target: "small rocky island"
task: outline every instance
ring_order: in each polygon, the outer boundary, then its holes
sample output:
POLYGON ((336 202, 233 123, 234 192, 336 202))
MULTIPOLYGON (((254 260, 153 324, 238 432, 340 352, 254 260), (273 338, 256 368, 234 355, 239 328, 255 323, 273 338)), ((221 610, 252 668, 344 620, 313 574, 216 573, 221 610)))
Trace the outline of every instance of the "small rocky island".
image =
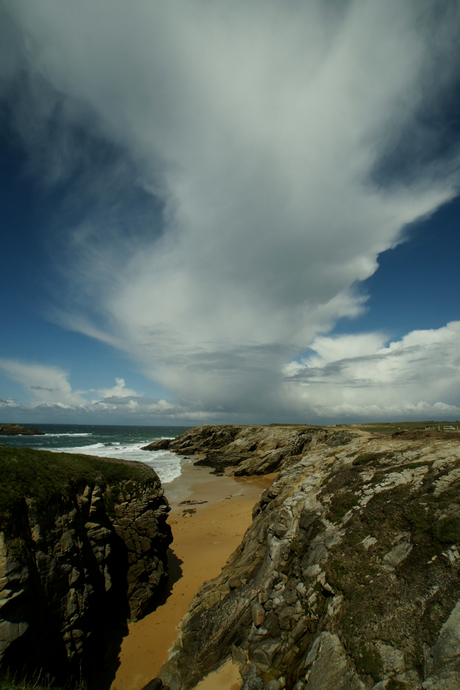
POLYGON ((278 471, 278 475, 253 511, 253 523, 217 579, 205 583, 192 602, 170 657, 148 689, 190 690, 213 670, 233 660, 240 668, 243 690, 458 690, 460 686, 460 440, 457 434, 429 431, 398 431, 392 435, 377 434, 358 428, 207 426, 192 430, 167 444, 170 450, 199 457, 199 463, 214 467, 214 472, 239 475, 278 471))
POLYGON ((106 665, 115 663, 121 637, 127 632, 127 620, 142 617, 167 577, 166 551, 172 539, 170 528, 166 521, 169 508, 156 472, 145 464, 80 455, 16 448, 0 448, 0 669, 18 677, 41 678, 46 685, 56 683, 67 688, 84 687, 101 673, 106 665))
POLYGON ((35 429, 31 429, 17 424, 9 423, 7 424, 0 424, 0 435, 44 435, 44 433, 39 431, 35 429))

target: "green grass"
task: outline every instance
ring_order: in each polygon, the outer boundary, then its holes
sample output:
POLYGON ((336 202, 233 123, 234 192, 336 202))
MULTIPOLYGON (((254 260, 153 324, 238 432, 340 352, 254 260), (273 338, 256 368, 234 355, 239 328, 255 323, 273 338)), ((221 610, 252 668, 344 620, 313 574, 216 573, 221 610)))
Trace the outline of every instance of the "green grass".
MULTIPOLYGON (((441 554, 449 544, 460 544, 459 490, 457 482, 450 486, 439 496, 434 496, 433 489, 442 474, 433 470, 430 463, 426 463, 428 468, 420 486, 400 485, 375 494, 368 503, 360 508, 348 524, 342 541, 330 550, 330 558, 325 568, 327 580, 334 590, 345 597, 336 620, 337 629, 342 631, 343 638, 360 674, 371 676, 375 682, 382 676, 381 663, 375 644, 375 639, 390 640, 397 646, 409 637, 415 640, 414 663, 423 664, 423 648, 432 646, 437 638, 440 628, 450 613, 453 603, 460 595, 460 582, 457 571, 441 554), (409 532, 412 550, 396 568, 395 573, 389 573, 381 567, 382 559, 395 545, 395 536, 401 532, 409 532), (426 611, 415 610, 412 602, 430 598, 426 611), (366 536, 376 536, 377 542, 367 549, 359 545, 366 536), (449 510, 449 516, 442 516, 443 510, 449 510)), ((329 500, 329 519, 336 521, 351 503, 359 488, 359 476, 373 460, 369 454, 351 470, 344 470, 336 475, 322 491, 329 500)), ((402 690, 409 685, 392 679, 387 689, 402 690)), ((460 465, 460 460, 450 464, 447 472, 460 465)), ((384 472, 380 470, 373 477, 377 481, 384 472)))
POLYGON ((35 679, 19 679, 15 676, 11 676, 8 671, 5 673, 1 673, 0 678, 0 690, 63 690, 65 689, 51 684, 39 676, 35 679))
POLYGON ((381 681, 383 674, 383 664, 379 652, 375 648, 367 646, 363 644, 360 649, 355 658, 356 667, 359 673, 363 675, 370 675, 375 682, 381 681))
POLYGON ((458 544, 460 541, 460 517, 446 517, 439 520, 435 525, 433 531, 435 538, 440 542, 444 544, 458 544))
POLYGON ((9 537, 14 536, 14 525, 21 511, 25 496, 29 504, 29 510, 38 511, 54 503, 64 503, 87 485, 92 487, 97 484, 104 490, 118 484, 124 482, 129 488, 129 481, 134 480, 146 486, 158 482, 155 473, 147 466, 143 464, 111 459, 105 459, 84 455, 60 453, 24 448, 6 448, 0 448, 0 529, 4 530, 9 537))
POLYGON ((350 509, 358 504, 359 498, 351 491, 346 491, 336 495, 332 500, 329 509, 328 517, 333 522, 340 522, 345 515, 350 509))
POLYGON ((370 452, 359 455, 353 460, 352 465, 356 467, 359 466, 363 466, 371 464, 377 464, 381 461, 392 459, 394 456, 394 452, 370 452))
MULTIPOLYGON (((43 685, 34 683, 30 685, 26 680, 25 682, 5 679, 0 681, 0 690, 50 690, 50 685, 43 685)), ((60 690, 54 686, 53 686, 53 690, 60 690)))
POLYGON ((460 426, 460 421, 428 421, 418 421, 410 422, 406 421, 386 422, 377 422, 358 424, 354 425, 357 427, 380 435, 390 435, 398 431, 408 430, 409 431, 424 430, 426 426, 433 427, 436 431, 439 427, 442 432, 444 426, 460 426))

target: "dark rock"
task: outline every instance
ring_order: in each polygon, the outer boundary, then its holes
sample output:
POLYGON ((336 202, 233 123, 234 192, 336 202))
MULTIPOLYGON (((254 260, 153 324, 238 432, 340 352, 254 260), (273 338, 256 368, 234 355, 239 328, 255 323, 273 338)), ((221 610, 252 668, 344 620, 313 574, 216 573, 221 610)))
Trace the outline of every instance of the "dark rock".
MULTIPOLYGON (((155 598, 167 576, 167 549, 172 539, 166 520, 169 509, 156 473, 146 465, 85 456, 85 467, 95 466, 98 482, 79 485, 75 477, 77 462, 75 456, 60 454, 52 457, 54 473, 61 481, 59 493, 49 493, 48 500, 40 502, 40 494, 26 493, 20 502, 10 501, 11 516, 4 512, 0 517, 0 664, 4 672, 48 675, 61 685, 92 678, 117 656, 119 642, 127 630, 127 618, 139 618, 155 598), (64 482, 66 470, 71 474, 64 482)), ((14 461, 15 482, 21 483, 22 467, 26 477, 37 467, 47 468, 50 452, 4 448, 0 453, 5 482, 6 467, 14 461)))
POLYGON ((213 467, 217 471, 221 471, 227 467, 236 466, 249 457, 245 455, 228 453, 226 454, 215 452, 207 455, 194 463, 195 465, 200 466, 213 467))
POLYGON ((156 678, 143 687, 142 690, 169 690, 168 686, 164 685, 161 680, 162 679, 156 678))
POLYGON ((168 449, 171 443, 172 439, 160 439, 145 446, 140 449, 145 450, 161 450, 168 449))
POLYGON ((243 683, 240 690, 266 690, 263 682, 257 671, 257 669, 254 665, 250 664, 247 670, 245 671, 243 679, 243 683))
POLYGON ((0 435, 44 435, 44 432, 37 431, 37 430, 24 427, 17 424, 0 424, 0 435))
POLYGON ((264 621, 264 625, 267 630, 272 638, 276 638, 280 637, 281 633, 281 629, 279 623, 278 616, 270 612, 266 617, 264 621))
POLYGON ((206 500, 184 500, 179 503, 179 505, 199 505, 204 504, 209 502, 206 500))
POLYGON ((289 451, 285 449, 276 449, 260 456, 256 455, 252 456, 246 459, 243 457, 241 462, 233 473, 236 476, 248 476, 268 474, 279 470, 284 459, 290 457, 289 451))

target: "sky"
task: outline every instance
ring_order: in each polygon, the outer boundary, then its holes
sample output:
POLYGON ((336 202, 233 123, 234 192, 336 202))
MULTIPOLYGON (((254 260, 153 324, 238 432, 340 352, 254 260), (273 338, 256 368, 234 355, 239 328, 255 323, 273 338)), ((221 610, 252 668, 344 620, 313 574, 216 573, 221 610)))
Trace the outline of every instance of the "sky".
POLYGON ((460 51, 460 6, 456 0, 205 0, 0 0, 0 297, 0 422, 115 424, 289 423, 327 424, 372 421, 460 419, 460 51))

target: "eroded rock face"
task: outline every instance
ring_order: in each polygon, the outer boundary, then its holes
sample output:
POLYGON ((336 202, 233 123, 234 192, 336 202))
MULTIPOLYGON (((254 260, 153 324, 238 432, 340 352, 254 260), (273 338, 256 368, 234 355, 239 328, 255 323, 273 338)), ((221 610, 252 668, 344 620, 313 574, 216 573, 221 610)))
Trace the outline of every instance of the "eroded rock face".
POLYGON ((187 690, 231 656, 240 665, 244 686, 274 690, 456 690, 460 687, 460 447, 456 438, 377 438, 359 431, 346 445, 328 445, 328 437, 319 438, 299 456, 287 463, 270 488, 265 491, 255 509, 253 523, 219 577, 202 585, 185 618, 169 661, 158 675, 171 690, 187 690))
POLYGON ((142 466, 142 475, 116 482, 87 485, 77 489, 65 486, 60 500, 53 499, 45 508, 26 496, 19 508, 15 508, 15 521, 4 523, 0 538, 0 667, 21 674, 40 672, 63 684, 92 679, 117 652, 119 641, 127 628, 127 618, 140 618, 166 577, 166 551, 172 539, 166 520, 169 509, 157 475, 149 467, 142 466))
POLYGON ((349 443, 354 435, 347 430, 330 430, 322 428, 302 427, 264 426, 206 425, 188 431, 175 439, 155 441, 142 449, 147 450, 167 449, 173 452, 188 455, 198 454, 202 456, 195 464, 214 468, 214 474, 231 474, 237 476, 261 475, 278 471, 287 463, 300 456, 317 443, 324 443, 330 447, 340 446, 349 443))

